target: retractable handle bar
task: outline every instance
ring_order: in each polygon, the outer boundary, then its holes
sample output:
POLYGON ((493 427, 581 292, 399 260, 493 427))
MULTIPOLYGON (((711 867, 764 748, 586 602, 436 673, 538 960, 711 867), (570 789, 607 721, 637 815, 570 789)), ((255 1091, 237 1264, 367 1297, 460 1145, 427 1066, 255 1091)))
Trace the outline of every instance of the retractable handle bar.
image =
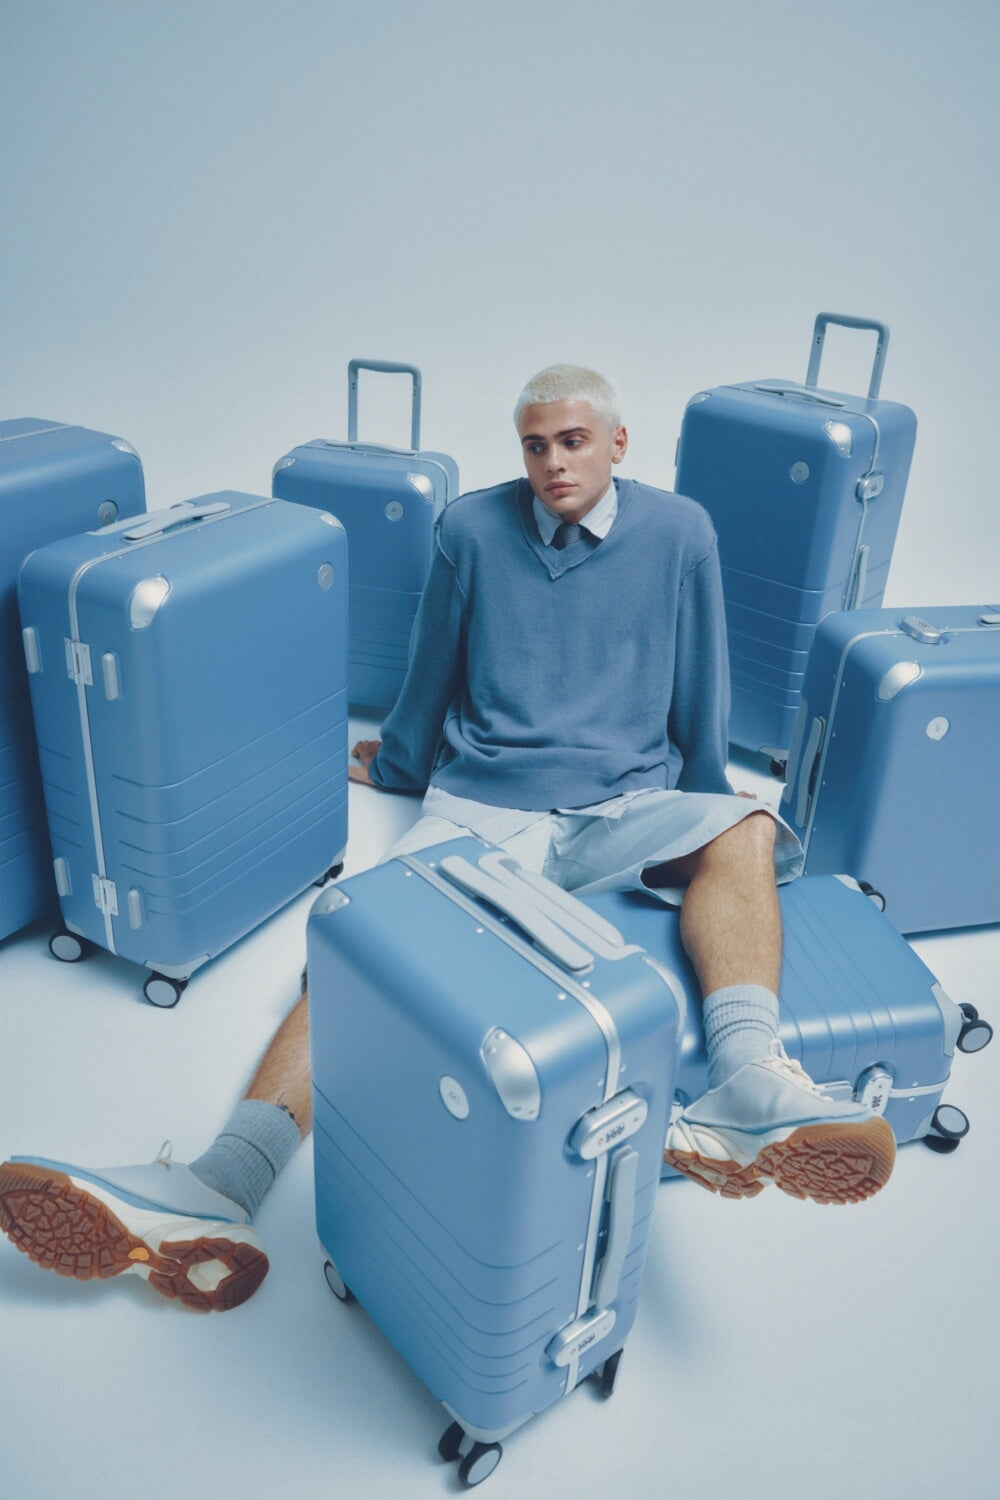
POLYGON ((408 374, 412 381, 411 424, 411 451, 416 452, 420 449, 421 374, 419 369, 413 365, 357 358, 350 361, 348 367, 348 443, 357 443, 358 383, 358 372, 363 369, 387 374, 408 374))
POLYGON ((889 341, 889 327, 882 322, 853 316, 821 312, 817 315, 814 326, 811 350, 805 382, 806 386, 817 386, 827 326, 832 324, 849 328, 874 331, 878 335, 867 399, 877 399, 880 388, 885 359, 889 341))

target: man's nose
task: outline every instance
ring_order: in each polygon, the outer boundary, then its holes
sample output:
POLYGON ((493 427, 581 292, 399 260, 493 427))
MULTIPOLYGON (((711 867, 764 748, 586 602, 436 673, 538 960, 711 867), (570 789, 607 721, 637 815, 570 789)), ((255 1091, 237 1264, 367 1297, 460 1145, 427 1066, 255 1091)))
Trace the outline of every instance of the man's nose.
POLYGON ((560 449, 553 447, 548 452, 546 456, 546 470, 551 473, 561 471, 564 467, 564 457, 560 449))

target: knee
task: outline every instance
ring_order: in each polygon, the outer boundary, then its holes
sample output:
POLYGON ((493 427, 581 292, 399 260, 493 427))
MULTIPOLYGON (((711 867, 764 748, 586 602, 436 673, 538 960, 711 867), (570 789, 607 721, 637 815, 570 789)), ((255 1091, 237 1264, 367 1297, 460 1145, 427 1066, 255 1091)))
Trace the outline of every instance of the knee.
POLYGON ((771 813, 765 809, 758 809, 722 834, 708 847, 713 856, 744 865, 773 864, 774 850, 777 833, 777 825, 771 813))

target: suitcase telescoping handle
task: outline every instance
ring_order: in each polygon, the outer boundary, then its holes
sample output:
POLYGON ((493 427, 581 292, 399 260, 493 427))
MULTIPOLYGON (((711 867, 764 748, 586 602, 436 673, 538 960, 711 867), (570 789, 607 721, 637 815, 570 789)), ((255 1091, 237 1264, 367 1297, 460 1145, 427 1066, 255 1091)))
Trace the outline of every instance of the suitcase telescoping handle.
POLYGON ((357 358, 350 361, 348 367, 348 443, 357 443, 358 387, 358 372, 363 369, 382 373, 410 375, 412 383, 411 422, 411 452, 418 452, 420 445, 421 390, 421 374, 419 369, 413 365, 357 358))
POLYGON ((874 331, 878 336, 867 398, 873 400, 878 397, 889 339, 889 327, 882 322, 853 316, 822 312, 817 315, 814 326, 811 349, 805 385, 815 387, 818 383, 819 370, 822 357, 827 326, 832 324, 849 328, 874 331))

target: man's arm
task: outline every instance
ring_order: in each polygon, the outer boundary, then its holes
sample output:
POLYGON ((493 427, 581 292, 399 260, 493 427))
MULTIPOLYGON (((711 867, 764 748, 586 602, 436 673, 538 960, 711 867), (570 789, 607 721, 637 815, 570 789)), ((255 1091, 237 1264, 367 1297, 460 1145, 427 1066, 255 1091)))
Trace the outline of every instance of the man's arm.
POLYGON ((352 780, 365 780, 383 789, 410 792, 425 792, 440 752, 445 721, 450 707, 460 694, 464 676, 465 644, 465 600, 452 563, 440 545, 440 525, 430 571, 414 623, 408 668, 398 700, 383 725, 381 741, 360 741, 354 752, 361 765, 348 768, 352 780))
POLYGON ((669 737, 684 759, 677 786, 682 790, 709 792, 731 792, 726 775, 730 694, 728 651, 720 566, 715 545, 710 552, 693 568, 684 580, 679 601, 675 677, 669 722, 669 737))

